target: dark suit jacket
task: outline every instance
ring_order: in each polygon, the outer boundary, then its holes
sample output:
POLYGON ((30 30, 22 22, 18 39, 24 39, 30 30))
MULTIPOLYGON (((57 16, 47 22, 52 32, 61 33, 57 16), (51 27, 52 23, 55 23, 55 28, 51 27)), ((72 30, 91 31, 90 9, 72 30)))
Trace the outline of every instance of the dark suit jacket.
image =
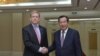
POLYGON ((48 47, 47 33, 46 29, 44 27, 40 26, 39 27, 41 35, 41 44, 39 44, 36 34, 32 25, 33 24, 30 24, 26 26, 22 29, 23 40, 25 48, 24 47, 24 52, 23 56, 48 56, 48 54, 44 55, 38 52, 39 48, 43 46, 48 47))
POLYGON ((61 47, 60 37, 61 33, 60 35, 60 30, 56 31, 54 34, 54 41, 51 47, 49 47, 49 52, 53 51, 54 49, 55 51, 56 56, 82 56, 82 51, 81 47, 80 40, 79 32, 73 29, 69 28, 67 33, 65 37, 64 44, 63 42, 63 47, 61 47))

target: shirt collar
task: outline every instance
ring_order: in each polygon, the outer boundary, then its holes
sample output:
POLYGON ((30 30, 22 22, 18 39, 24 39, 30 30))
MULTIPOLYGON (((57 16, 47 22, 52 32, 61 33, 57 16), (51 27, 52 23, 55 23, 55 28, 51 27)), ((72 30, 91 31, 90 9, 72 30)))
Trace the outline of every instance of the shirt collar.
POLYGON ((39 27, 39 25, 37 24, 32 24, 33 27, 39 27))
MULTIPOLYGON (((68 30, 68 28, 66 28, 64 33, 66 33, 68 30)), ((62 33, 62 30, 61 31, 62 33)))

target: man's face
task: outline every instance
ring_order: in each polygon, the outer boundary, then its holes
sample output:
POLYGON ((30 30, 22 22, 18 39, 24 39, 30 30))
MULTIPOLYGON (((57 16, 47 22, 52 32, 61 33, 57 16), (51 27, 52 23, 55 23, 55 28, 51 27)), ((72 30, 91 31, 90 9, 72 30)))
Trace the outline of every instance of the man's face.
POLYGON ((39 24, 40 20, 40 17, 38 13, 33 13, 32 12, 31 17, 30 19, 33 24, 39 24))
POLYGON ((60 28, 63 30, 64 30, 68 27, 68 23, 66 18, 64 17, 62 18, 60 18, 59 23, 60 28))

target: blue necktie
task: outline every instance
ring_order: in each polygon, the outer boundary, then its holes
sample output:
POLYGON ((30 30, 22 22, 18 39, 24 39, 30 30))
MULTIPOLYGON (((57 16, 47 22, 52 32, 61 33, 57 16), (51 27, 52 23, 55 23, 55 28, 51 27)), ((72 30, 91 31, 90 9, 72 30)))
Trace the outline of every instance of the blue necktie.
POLYGON ((64 30, 62 30, 61 34, 62 32, 61 41, 61 48, 63 46, 64 38, 64 30))

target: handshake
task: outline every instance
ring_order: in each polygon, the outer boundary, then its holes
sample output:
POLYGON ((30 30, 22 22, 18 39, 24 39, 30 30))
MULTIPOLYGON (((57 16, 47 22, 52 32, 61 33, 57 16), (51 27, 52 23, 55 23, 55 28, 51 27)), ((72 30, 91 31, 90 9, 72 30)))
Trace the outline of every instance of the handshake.
POLYGON ((44 47, 40 47, 39 52, 43 54, 49 53, 48 52, 48 48, 44 47))

